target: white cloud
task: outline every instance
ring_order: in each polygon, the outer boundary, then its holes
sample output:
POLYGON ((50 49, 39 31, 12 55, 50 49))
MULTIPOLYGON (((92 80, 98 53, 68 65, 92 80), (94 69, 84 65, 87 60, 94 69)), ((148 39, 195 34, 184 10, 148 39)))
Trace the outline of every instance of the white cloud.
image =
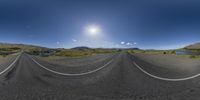
POLYGON ((128 42, 126 44, 127 46, 131 46, 133 44, 128 42))
POLYGON ((122 45, 126 43, 122 41, 122 42, 119 43, 122 44, 122 45))
POLYGON ((134 46, 135 45, 138 43, 134 42, 134 46))
POLYGON ((61 43, 58 41, 55 43, 59 45, 61 43))
POLYGON ((72 39, 73 42, 77 42, 77 40, 76 39, 72 39))

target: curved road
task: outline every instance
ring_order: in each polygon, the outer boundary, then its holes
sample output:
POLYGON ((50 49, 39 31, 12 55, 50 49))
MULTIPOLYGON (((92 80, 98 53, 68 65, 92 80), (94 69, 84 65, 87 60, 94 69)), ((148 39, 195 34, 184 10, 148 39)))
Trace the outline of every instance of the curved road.
POLYGON ((56 74, 44 69, 36 63, 26 54, 22 53, 20 57, 12 67, 4 73, 0 75, 0 100, 200 100, 200 76, 189 80, 173 82, 169 81, 160 80, 149 76, 141 71, 139 68, 132 63, 138 59, 124 52, 116 56, 111 63, 107 64, 106 66, 99 70, 89 74, 77 76, 65 76, 56 74))
POLYGON ((116 56, 118 55, 115 54, 113 55, 108 56, 110 57, 101 58, 103 57, 98 57, 98 54, 96 58, 97 59, 94 59, 93 63, 91 60, 93 59, 88 59, 88 57, 84 58, 81 58, 81 60, 85 60, 80 63, 80 59, 72 59, 74 58, 66 60, 65 58, 65 60, 66 64, 69 60, 74 60, 74 62, 77 61, 76 63, 73 63, 77 66, 73 66, 73 68, 71 64, 67 64, 63 65, 62 63, 60 64, 57 62, 52 61, 48 61, 38 58, 34 56, 30 56, 35 63, 36 63, 43 68, 50 71, 54 73, 57 73, 63 75, 83 75, 88 73, 92 73, 105 67, 109 64, 112 63, 115 57, 116 56), (70 65, 71 65, 71 66, 68 66, 70 65), (96 60, 98 61, 95 61, 96 60))

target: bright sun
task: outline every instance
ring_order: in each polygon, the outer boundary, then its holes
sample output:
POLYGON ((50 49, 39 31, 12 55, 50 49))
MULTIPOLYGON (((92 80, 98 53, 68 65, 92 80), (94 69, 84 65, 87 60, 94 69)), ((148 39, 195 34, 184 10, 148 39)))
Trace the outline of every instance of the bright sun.
POLYGON ((89 32, 93 34, 97 33, 97 28, 93 27, 89 29, 89 32))
POLYGON ((86 29, 88 34, 93 36, 99 34, 100 30, 101 29, 97 26, 93 25, 92 26, 88 26, 87 29, 86 29))

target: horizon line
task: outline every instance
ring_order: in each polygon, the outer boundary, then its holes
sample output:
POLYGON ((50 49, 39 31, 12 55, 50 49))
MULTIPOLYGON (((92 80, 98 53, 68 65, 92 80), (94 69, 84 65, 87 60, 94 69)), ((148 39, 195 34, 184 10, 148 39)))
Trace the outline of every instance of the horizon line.
MULTIPOLYGON (((156 48, 158 49, 154 48, 147 48, 133 47, 93 47, 87 46, 81 45, 83 46, 79 45, 81 46, 67 47, 51 47, 38 44, 28 43, 22 43, 8 42, 0 42, 0 44, 9 44, 13 45, 11 44, 21 45, 34 46, 46 48, 55 49, 70 49, 78 47, 82 47, 95 48, 100 48, 115 49, 124 49, 133 48, 137 48, 143 50, 168 50, 179 49, 183 48, 187 46, 190 46, 187 44, 186 43, 184 47, 170 48, 165 48, 167 49, 163 48, 156 48)), ((189 44, 192 45, 192 44, 196 44, 194 43, 189 44)), ((196 42, 199 43, 200 43, 200 42, 196 42)))

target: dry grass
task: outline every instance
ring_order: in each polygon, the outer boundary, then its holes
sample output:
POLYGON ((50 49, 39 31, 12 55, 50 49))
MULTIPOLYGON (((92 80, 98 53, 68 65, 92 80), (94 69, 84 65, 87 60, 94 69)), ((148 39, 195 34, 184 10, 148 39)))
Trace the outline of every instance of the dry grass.
POLYGON ((132 54, 175 54, 175 50, 129 50, 128 52, 132 54))
POLYGON ((175 55, 179 58, 188 58, 193 59, 200 60, 200 56, 196 55, 175 55))
POLYGON ((105 49, 107 50, 101 49, 89 49, 87 50, 63 50, 56 53, 55 56, 60 56, 75 57, 84 57, 82 56, 86 57, 84 56, 90 56, 98 54, 114 53, 116 53, 120 51, 109 49, 105 49))

